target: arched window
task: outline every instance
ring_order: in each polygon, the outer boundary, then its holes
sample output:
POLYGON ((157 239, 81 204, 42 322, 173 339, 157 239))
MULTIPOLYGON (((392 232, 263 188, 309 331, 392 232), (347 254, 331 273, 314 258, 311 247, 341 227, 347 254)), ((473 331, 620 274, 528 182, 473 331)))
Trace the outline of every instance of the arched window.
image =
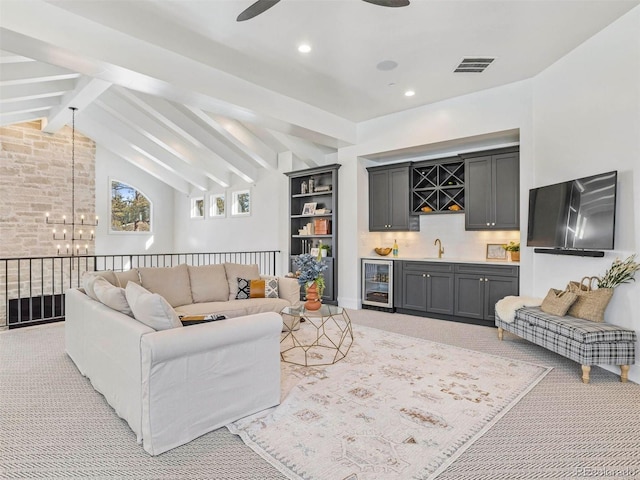
POLYGON ((150 232, 152 227, 151 222, 151 203, 147 197, 135 188, 122 182, 115 180, 111 180, 111 217, 110 230, 113 232, 150 232))

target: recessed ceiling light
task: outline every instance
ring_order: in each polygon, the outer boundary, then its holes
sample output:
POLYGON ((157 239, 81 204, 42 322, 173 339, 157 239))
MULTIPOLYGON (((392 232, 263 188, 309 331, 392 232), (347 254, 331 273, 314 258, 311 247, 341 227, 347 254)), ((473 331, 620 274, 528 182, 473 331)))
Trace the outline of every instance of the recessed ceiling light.
POLYGON ((298 51, 301 53, 309 53, 311 50, 311 46, 308 44, 302 44, 298 46, 298 51))
POLYGON ((405 91, 404 95, 408 97, 411 97, 415 95, 415 91, 411 90, 406 90, 408 91, 405 91))

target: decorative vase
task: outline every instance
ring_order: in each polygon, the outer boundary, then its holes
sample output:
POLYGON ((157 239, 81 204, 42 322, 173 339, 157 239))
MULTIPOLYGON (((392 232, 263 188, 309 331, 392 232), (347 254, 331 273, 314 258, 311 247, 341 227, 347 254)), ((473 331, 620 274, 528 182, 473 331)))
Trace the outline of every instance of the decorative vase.
POLYGON ((314 282, 309 286, 307 287, 306 292, 306 301, 304 305, 306 310, 314 311, 320 309, 322 305, 321 300, 318 294, 317 284, 314 282))
POLYGON ((518 251, 512 251, 508 253, 510 253, 510 257, 511 261, 518 262, 520 261, 520 252, 518 251))

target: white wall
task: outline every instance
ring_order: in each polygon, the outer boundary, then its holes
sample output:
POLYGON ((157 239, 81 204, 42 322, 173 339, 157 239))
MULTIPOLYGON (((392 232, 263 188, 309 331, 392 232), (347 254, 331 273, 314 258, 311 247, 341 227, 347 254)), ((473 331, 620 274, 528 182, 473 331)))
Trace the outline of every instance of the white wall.
MULTIPOLYGON (((616 217, 615 250, 598 259, 544 255, 535 255, 531 272, 534 282, 533 294, 544 295, 549 287, 563 288, 569 280, 577 280, 586 275, 602 275, 616 257, 624 258, 639 251, 640 231, 640 178, 640 34, 640 6, 636 8, 574 50, 534 79, 533 114, 534 150, 534 173, 536 185, 543 185, 618 169, 618 197, 616 217)), ((640 277, 637 282, 617 288, 606 313, 607 322, 635 329, 640 335, 640 277)), ((630 378, 640 382, 640 365, 631 368, 630 378)))
POLYGON ((95 185, 96 197, 96 214, 101 219, 96 230, 96 239, 95 246, 97 254, 161 253, 174 252, 174 231, 173 227, 174 207, 173 199, 174 193, 173 189, 132 164, 98 145, 96 151, 96 181, 95 185), (110 188, 111 179, 121 181, 139 189, 152 203, 152 232, 133 232, 129 233, 117 232, 109 232, 110 206, 111 193, 110 188))
POLYGON ((279 171, 262 170, 259 179, 253 184, 249 184, 235 177, 236 181, 229 188, 213 190, 205 195, 205 207, 208 207, 209 193, 226 193, 227 213, 225 217, 211 218, 206 210, 204 219, 190 219, 190 197, 176 193, 174 218, 175 232, 175 250, 181 252, 214 252, 280 250, 280 261, 277 267, 279 273, 287 273, 286 259, 288 255, 288 177, 279 171), (251 189, 251 214, 247 216, 231 216, 232 191, 251 189))

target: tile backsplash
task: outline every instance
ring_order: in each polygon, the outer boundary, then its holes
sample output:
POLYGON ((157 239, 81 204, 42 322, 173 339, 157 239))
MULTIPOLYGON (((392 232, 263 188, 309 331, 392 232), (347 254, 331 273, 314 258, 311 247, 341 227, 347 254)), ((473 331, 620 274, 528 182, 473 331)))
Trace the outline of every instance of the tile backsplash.
POLYGON ((487 244, 501 244, 520 240, 520 231, 465 231, 465 214, 443 214, 439 215, 420 215, 420 232, 362 232, 360 240, 360 256, 375 255, 374 247, 391 247, 395 239, 399 245, 399 256, 418 257, 437 257, 437 248, 434 244, 436 238, 440 239, 445 252, 442 258, 458 259, 485 260, 487 244))

